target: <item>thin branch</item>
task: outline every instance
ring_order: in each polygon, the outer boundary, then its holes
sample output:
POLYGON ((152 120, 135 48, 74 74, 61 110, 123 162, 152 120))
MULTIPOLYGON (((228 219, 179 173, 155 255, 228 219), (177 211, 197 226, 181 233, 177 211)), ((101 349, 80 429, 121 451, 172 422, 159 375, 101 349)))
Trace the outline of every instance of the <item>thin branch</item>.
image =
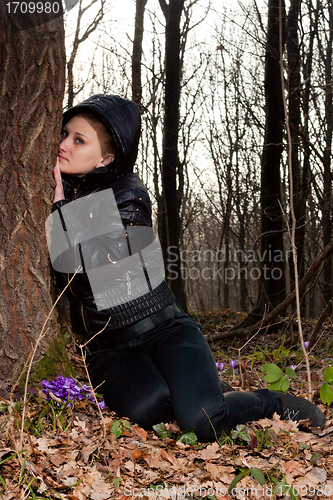
POLYGON ((24 425, 26 410, 27 394, 29 378, 30 373, 35 355, 40 342, 47 333, 46 326, 52 315, 57 304, 67 288, 68 288, 71 282, 74 278, 77 273, 81 270, 80 266, 75 272, 71 278, 54 303, 45 321, 41 331, 34 346, 28 366, 25 384, 24 396, 23 401, 22 420, 20 436, 19 447, 19 451, 22 451, 23 437, 24 425))

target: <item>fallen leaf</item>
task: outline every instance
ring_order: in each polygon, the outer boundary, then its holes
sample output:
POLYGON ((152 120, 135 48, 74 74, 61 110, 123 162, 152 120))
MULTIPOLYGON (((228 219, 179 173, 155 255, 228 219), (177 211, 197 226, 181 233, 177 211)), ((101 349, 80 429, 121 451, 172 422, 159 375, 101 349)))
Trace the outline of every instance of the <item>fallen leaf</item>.
POLYGON ((143 441, 146 441, 147 439, 147 432, 142 428, 136 425, 132 426, 132 430, 133 429, 135 433, 141 437, 143 441))
POLYGON ((199 458, 205 460, 211 460, 216 459, 221 457, 221 453, 217 453, 217 451, 220 451, 220 447, 218 443, 214 442, 198 452, 197 458, 199 458))

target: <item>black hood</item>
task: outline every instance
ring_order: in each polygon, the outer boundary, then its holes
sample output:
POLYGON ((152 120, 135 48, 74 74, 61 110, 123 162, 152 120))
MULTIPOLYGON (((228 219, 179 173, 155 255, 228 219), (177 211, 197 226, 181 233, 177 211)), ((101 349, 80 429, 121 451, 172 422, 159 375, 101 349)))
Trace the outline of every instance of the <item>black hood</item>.
POLYGON ((132 101, 113 95, 96 94, 92 96, 66 111, 63 113, 63 126, 76 114, 86 110, 91 112, 96 115, 110 133, 116 145, 116 151, 115 160, 107 166, 98 168, 87 174, 86 179, 90 184, 95 182, 100 183, 102 179, 107 180, 115 179, 127 172, 132 172, 137 156, 141 125, 141 119, 139 107, 132 101))

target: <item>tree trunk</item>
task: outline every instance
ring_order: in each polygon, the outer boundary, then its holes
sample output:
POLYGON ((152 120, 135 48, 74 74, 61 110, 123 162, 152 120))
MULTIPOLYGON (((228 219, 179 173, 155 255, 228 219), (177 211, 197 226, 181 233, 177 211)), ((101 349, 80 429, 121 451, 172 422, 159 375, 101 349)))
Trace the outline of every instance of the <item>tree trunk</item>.
POLYGON ((184 0, 170 0, 168 4, 163 0, 159 0, 166 20, 165 46, 165 72, 166 76, 165 87, 165 112, 163 130, 163 146, 162 179, 165 213, 163 232, 159 232, 165 258, 169 247, 176 256, 174 263, 172 276, 168 275, 168 268, 166 278, 181 307, 186 310, 187 308, 184 286, 181 274, 181 266, 179 249, 182 225, 180 210, 183 192, 183 180, 180 175, 181 167, 178 151, 180 95, 181 89, 181 62, 180 58, 181 42, 180 20, 184 5, 184 0))
MULTIPOLYGON (((311 78, 313 66, 313 50, 315 34, 318 32, 318 15, 319 11, 313 7, 312 2, 308 0, 308 10, 310 18, 310 38, 307 52, 304 54, 303 71, 302 76, 305 83, 302 102, 304 122, 302 131, 305 138, 309 139, 310 134, 309 130, 310 118, 310 98, 312 86, 311 78)), ((303 151, 302 184, 302 189, 301 189, 303 200, 301 204, 301 211, 300 215, 301 225, 306 225, 307 209, 306 200, 308 200, 310 190, 311 176, 311 170, 310 161, 311 149, 308 140, 303 140, 303 151)), ((310 313, 313 302, 308 295, 305 302, 307 302, 310 307, 308 307, 308 315, 310 313)), ((305 260, 303 257, 303 267, 300 267, 300 277, 303 278, 305 270, 305 260)), ((305 227, 304 227, 298 231, 304 232, 304 242, 305 240, 305 227)), ((312 219, 309 214, 309 219, 312 219)))
MULTIPOLYGON (((332 149, 333 117, 332 82, 332 57, 333 35, 333 8, 332 1, 330 0, 328 8, 330 30, 327 42, 325 66, 325 121, 326 125, 325 144, 325 148, 323 156, 325 164, 330 168, 331 163, 332 149)), ((324 247, 331 241, 332 235, 332 210, 331 206, 332 202, 331 198, 332 194, 332 179, 329 171, 325 169, 323 174, 324 196, 322 203, 322 215, 323 241, 324 247)), ((332 256, 330 256, 324 264, 323 275, 323 292, 326 303, 329 302, 332 296, 332 256)))
MULTIPOLYGON (((65 78, 65 54, 63 21, 62 17, 30 29, 16 32, 7 15, 5 4, 0 3, 0 56, 1 118, 0 181, 2 187, 0 197, 1 215, 0 238, 0 277, 1 281, 0 302, 0 382, 5 383, 14 375, 15 371, 27 361, 33 345, 51 308, 50 281, 50 271, 44 224, 46 218, 50 212, 53 191, 52 168, 55 160, 58 144, 65 78)), ((49 326, 52 334, 57 330, 54 319, 49 326)))
POLYGON ((145 7, 147 3, 147 0, 136 0, 135 28, 134 39, 133 43, 132 64, 132 100, 141 106, 142 94, 141 68, 142 54, 142 47, 144 27, 144 17, 145 7))
MULTIPOLYGON (((263 235, 261 239, 261 257, 263 261, 261 272, 261 288, 259 302, 264 303, 273 308, 277 306, 285 297, 285 270, 283 238, 283 226, 281 208, 281 193, 280 164, 282 152, 282 146, 284 119, 284 115, 280 74, 279 27, 279 0, 269 0, 269 6, 265 71, 266 120, 265 125, 265 136, 263 152, 261 163, 261 205, 262 213, 261 230, 263 235)), ((285 18, 283 6, 282 23, 285 18)))
MULTIPOLYGON (((297 228, 295 236, 295 242, 297 250, 297 263, 299 279, 301 280, 304 275, 304 255, 305 223, 304 219, 305 215, 306 197, 302 191, 303 186, 300 160, 299 155, 300 142, 299 133, 301 122, 300 91, 301 87, 300 68, 300 50, 298 38, 298 29, 300 6, 301 0, 291 0, 290 9, 288 14, 287 39, 288 67, 289 114, 289 121, 291 133, 292 151, 291 150, 292 172, 293 187, 294 197, 293 202, 297 228)), ((291 287, 294 287, 294 282, 295 278, 294 271, 294 265, 292 256, 291 254, 289 260, 291 283, 291 287)))

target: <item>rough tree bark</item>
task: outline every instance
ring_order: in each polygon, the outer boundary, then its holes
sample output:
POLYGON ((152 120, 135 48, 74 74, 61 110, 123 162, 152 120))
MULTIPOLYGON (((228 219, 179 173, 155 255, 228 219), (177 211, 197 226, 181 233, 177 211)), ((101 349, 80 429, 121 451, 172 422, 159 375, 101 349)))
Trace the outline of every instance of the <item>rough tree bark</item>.
MULTIPOLYGON (((8 19, 5 4, 0 2, 0 92, 2 97, 0 111, 1 142, 0 153, 0 207, 1 213, 0 236, 0 278, 1 282, 0 297, 0 382, 5 383, 28 358, 31 347, 41 329, 51 306, 49 261, 44 226, 44 222, 50 211, 53 188, 52 169, 57 152, 65 77, 65 54, 63 21, 62 17, 28 30, 13 32, 14 27, 8 19)), ((55 320, 50 326, 55 333, 56 325, 55 320)))
POLYGON ((172 273, 168 274, 168 265, 166 278, 179 304, 183 309, 187 310, 186 298, 180 269, 181 265, 179 248, 182 224, 180 214, 180 210, 183 192, 183 184, 182 171, 178 151, 180 94, 181 90, 181 35, 180 22, 185 0, 169 0, 168 4, 165 0, 159 0, 166 22, 165 39, 165 112, 163 130, 163 146, 162 179, 164 206, 164 215, 162 227, 159 227, 159 234, 165 260, 168 256, 167 251, 168 247, 173 254, 172 273))

